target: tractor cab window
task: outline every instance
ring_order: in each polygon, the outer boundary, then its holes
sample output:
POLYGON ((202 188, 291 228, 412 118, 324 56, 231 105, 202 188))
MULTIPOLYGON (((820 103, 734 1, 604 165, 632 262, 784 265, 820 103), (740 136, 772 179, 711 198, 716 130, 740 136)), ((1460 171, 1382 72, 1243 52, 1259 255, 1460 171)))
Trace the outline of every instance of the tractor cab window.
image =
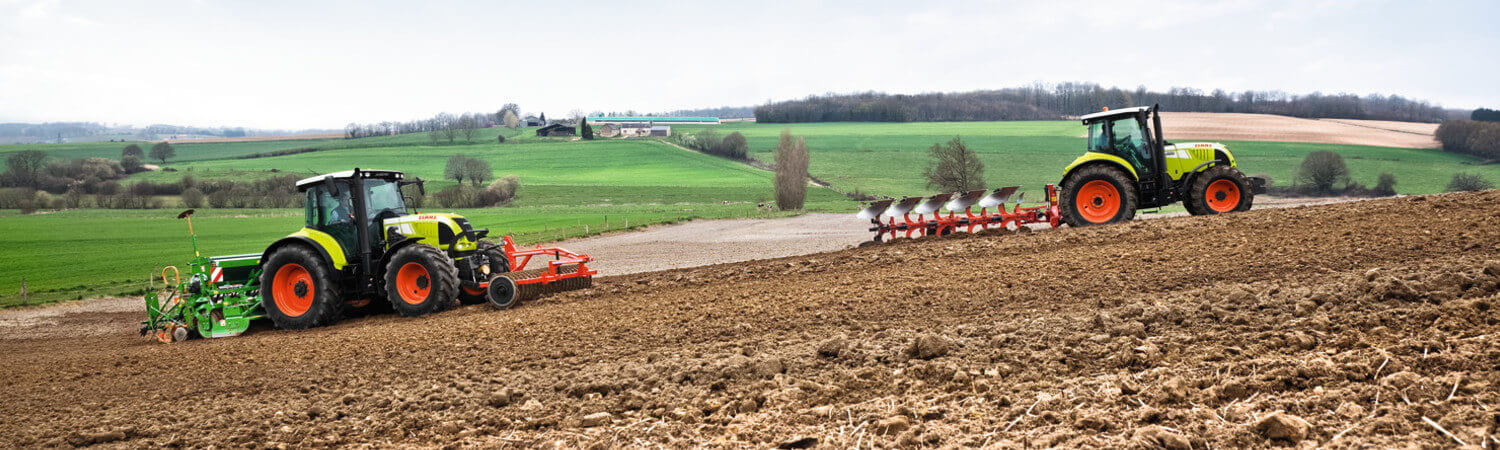
POLYGON ((348 189, 348 183, 343 181, 335 181, 340 184, 339 195, 335 196, 328 191, 327 186, 321 185, 308 189, 317 197, 318 225, 322 227, 338 224, 353 222, 351 202, 348 189))
POLYGON ((364 180, 364 184, 368 198, 366 216, 373 220, 384 217, 394 217, 406 214, 406 208, 398 182, 389 180, 372 178, 364 180))
POLYGON ((1088 151, 1112 154, 1120 157, 1128 161, 1142 174, 1150 172, 1153 166, 1152 155, 1144 127, 1135 117, 1130 116, 1107 121, 1096 122, 1090 125, 1088 151))

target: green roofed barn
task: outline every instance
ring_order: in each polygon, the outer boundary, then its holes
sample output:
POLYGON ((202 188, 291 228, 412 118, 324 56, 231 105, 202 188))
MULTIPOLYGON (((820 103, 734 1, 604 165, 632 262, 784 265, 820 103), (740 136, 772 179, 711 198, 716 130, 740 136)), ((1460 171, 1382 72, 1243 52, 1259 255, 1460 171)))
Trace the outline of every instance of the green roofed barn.
POLYGON ((661 117, 639 116, 602 116, 600 117, 589 117, 588 120, 592 123, 606 124, 611 123, 634 123, 661 124, 720 124, 720 119, 716 117, 661 117))

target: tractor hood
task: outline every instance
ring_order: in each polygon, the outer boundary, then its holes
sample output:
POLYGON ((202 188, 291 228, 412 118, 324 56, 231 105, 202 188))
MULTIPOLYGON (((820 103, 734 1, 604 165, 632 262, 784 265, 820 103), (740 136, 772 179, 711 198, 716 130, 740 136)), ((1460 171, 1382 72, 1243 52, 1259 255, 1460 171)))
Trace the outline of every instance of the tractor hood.
POLYGON ((487 235, 488 229, 474 229, 467 219, 460 215, 444 213, 425 213, 408 215, 384 219, 381 226, 387 243, 407 238, 420 238, 420 242, 445 250, 458 251, 471 251, 477 248, 478 241, 487 235))

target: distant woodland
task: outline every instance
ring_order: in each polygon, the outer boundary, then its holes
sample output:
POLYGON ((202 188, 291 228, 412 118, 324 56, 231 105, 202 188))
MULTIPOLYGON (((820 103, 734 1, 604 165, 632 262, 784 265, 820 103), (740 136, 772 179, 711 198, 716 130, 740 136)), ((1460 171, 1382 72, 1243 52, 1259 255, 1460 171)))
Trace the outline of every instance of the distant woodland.
POLYGON ((1161 104, 1164 111, 1274 114, 1307 118, 1332 118, 1430 122, 1441 122, 1453 113, 1436 105, 1395 95, 1312 94, 1294 95, 1276 91, 1208 92, 1190 88, 1173 88, 1165 92, 1150 91, 1142 87, 1131 91, 1089 83, 1062 83, 1054 85, 1039 84, 1023 87, 957 93, 893 94, 874 92, 812 96, 802 99, 767 103, 753 109, 756 121, 766 123, 825 122, 849 121, 874 122, 1049 120, 1076 116, 1111 108, 1161 104))

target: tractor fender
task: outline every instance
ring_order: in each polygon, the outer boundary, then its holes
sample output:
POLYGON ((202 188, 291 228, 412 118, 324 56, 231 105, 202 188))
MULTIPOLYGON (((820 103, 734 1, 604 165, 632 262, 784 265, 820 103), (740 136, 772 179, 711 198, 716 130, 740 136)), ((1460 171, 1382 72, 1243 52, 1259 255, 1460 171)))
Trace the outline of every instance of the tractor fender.
MULTIPOLYGON (((291 235, 283 238, 270 245, 263 253, 260 259, 263 265, 275 251, 286 246, 298 245, 307 247, 316 251, 323 261, 335 270, 341 270, 345 264, 338 264, 330 255, 327 249, 322 245, 312 239, 305 236, 295 235, 291 235)), ((341 252, 343 249, 337 249, 341 252)))
POLYGON ((1127 173, 1132 181, 1139 181, 1139 175, 1131 165, 1122 158, 1113 155, 1091 152, 1074 160, 1065 170, 1062 180, 1066 180, 1071 174, 1084 167, 1101 164, 1115 167, 1127 173))
POLYGON ((400 249, 420 242, 423 239, 419 237, 406 237, 392 243, 383 253, 378 264, 370 273, 381 273, 389 262, 390 258, 400 249))
POLYGON ((1178 186, 1181 192, 1181 199, 1188 202, 1190 193, 1190 188, 1193 184, 1197 176, 1211 166, 1222 164, 1231 164, 1222 152, 1216 151, 1216 159, 1204 162, 1198 165, 1191 170, 1184 174, 1181 181, 1178 186))

